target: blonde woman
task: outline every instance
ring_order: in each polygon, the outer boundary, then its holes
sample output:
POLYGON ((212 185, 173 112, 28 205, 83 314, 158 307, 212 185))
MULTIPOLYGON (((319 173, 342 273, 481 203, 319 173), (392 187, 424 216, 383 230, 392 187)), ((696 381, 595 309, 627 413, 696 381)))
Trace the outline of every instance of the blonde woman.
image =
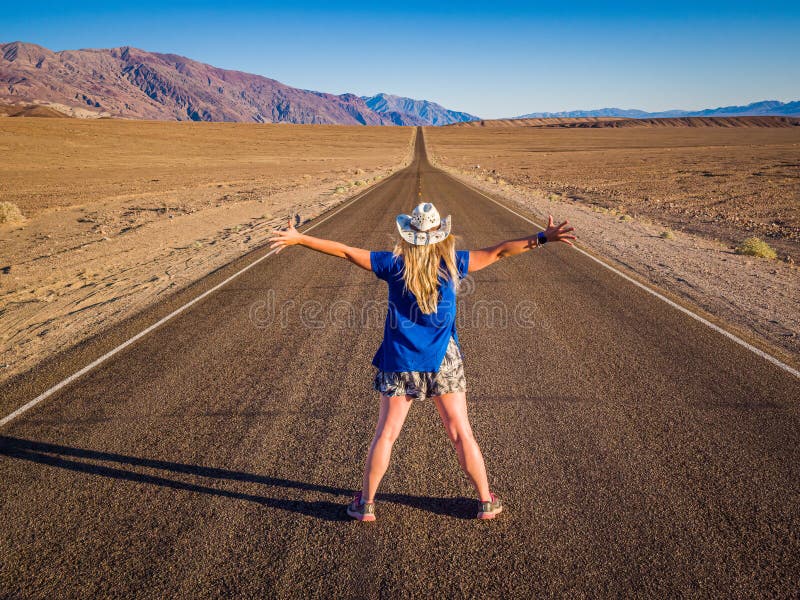
POLYGON ((411 215, 398 215, 396 222, 400 238, 393 252, 374 252, 302 234, 292 227, 274 234, 270 246, 280 252, 285 246, 300 245, 327 254, 346 259, 387 282, 389 300, 383 340, 373 360, 376 370, 373 386, 380 394, 380 409, 375 434, 368 452, 361 490, 347 507, 347 515, 361 521, 375 521, 375 494, 388 466, 393 445, 399 434, 413 399, 432 398, 457 452, 459 463, 475 487, 480 503, 477 519, 492 519, 504 509, 500 499, 491 492, 482 455, 468 420, 463 359, 455 327, 457 293, 461 279, 506 257, 517 255, 547 242, 560 241, 572 245, 573 236, 566 220, 556 227, 551 216, 547 229, 543 232, 475 251, 456 251, 450 216, 442 219, 433 204, 425 203, 416 206, 411 215))

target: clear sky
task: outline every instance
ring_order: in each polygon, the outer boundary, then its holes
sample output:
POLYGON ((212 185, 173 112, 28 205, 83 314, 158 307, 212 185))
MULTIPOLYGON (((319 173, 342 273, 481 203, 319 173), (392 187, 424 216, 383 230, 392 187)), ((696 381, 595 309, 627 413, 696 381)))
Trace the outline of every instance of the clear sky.
POLYGON ((132 45, 146 50, 176 53, 217 66, 266 75, 293 86, 329 92, 367 95, 382 92, 427 99, 486 118, 506 117, 531 112, 614 107, 651 110, 708 108, 767 99, 800 100, 800 2, 627 2, 513 2, 495 1, 447 3, 409 1, 392 3, 298 2, 156 2, 141 0, 135 3, 10 2, 0 10, 0 41, 30 41, 54 50, 132 45))

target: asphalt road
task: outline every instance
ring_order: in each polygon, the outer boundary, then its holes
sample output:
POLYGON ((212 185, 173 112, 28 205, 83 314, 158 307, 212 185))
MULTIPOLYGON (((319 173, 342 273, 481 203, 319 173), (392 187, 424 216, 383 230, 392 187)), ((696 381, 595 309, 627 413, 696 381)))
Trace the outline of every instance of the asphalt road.
MULTIPOLYGON (((386 284, 346 262, 297 248, 272 256, 0 430, 0 596, 13 598, 160 597, 365 597, 718 596, 797 596, 800 584, 800 381, 563 245, 543 247, 479 272, 466 287, 459 308, 473 426, 486 458, 491 486, 507 503, 507 512, 493 522, 474 521, 477 504, 430 402, 418 402, 412 409, 378 498, 376 524, 349 522, 343 508, 359 482, 378 407, 369 363, 381 337, 386 284)), ((530 232, 530 225, 429 165, 420 140, 414 164, 314 229, 314 234, 373 249, 391 249, 395 214, 409 211, 421 196, 452 216, 463 247, 472 248, 530 232)), ((84 365, 80 353, 29 379, 43 381, 84 365)), ((5 389, 7 409, 15 400, 19 387, 5 389)))

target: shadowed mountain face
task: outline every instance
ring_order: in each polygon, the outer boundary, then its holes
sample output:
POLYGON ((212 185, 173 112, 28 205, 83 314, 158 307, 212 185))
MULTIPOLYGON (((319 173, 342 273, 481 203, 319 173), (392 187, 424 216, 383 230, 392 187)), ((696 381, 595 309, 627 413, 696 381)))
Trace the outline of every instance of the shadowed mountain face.
MULTIPOLYGON (((426 125, 434 122, 412 113, 373 110, 358 96, 351 94, 336 95, 294 88, 262 76, 217 68, 178 55, 153 53, 129 47, 54 52, 34 44, 14 42, 0 45, 0 101, 16 104, 34 102, 49 105, 75 116, 107 116, 139 119, 254 122, 278 122, 312 124, 385 125, 426 125)), ((428 112, 439 121, 441 112, 450 112, 435 104, 425 103, 431 106, 428 112)))
POLYGON ((382 93, 372 96, 362 98, 370 109, 389 118, 396 124, 419 125, 446 125, 454 123, 479 120, 479 117, 463 112, 449 110, 436 103, 425 100, 418 100, 382 93))
POLYGON ((633 109, 606 108, 591 110, 581 110, 550 113, 551 112, 531 113, 514 118, 520 119, 541 118, 576 118, 599 117, 619 117, 640 119, 653 118, 698 117, 726 117, 749 116, 800 116, 800 100, 786 103, 774 100, 767 100, 749 104, 744 106, 730 106, 696 111, 676 110, 671 110, 660 112, 649 112, 633 109))

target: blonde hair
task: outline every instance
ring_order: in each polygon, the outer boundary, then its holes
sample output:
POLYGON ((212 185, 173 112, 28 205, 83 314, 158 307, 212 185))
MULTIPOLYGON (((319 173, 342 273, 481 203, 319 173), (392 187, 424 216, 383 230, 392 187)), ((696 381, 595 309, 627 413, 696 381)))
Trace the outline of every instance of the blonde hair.
POLYGON ((458 291, 459 277, 456 261, 454 236, 450 235, 440 242, 426 245, 412 245, 401 238, 397 243, 394 249, 394 256, 403 256, 404 261, 403 274, 405 289, 409 291, 414 295, 421 310, 425 314, 433 314, 437 309, 439 298, 439 278, 452 281, 456 292, 458 291))

